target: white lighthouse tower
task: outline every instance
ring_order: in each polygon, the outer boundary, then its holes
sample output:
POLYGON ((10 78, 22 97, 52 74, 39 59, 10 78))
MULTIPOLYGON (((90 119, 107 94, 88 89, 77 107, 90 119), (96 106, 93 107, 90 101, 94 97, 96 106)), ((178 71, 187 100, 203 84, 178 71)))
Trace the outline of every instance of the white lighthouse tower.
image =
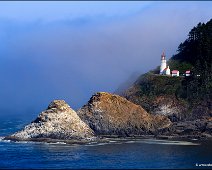
POLYGON ((164 51, 163 54, 161 56, 161 63, 160 70, 160 74, 166 74, 166 70, 165 72, 166 66, 166 61, 164 51))

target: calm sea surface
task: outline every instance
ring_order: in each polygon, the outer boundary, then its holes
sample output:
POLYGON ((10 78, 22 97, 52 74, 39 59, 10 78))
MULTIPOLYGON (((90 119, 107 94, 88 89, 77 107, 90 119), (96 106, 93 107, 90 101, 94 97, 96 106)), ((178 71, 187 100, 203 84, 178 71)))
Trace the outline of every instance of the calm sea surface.
MULTIPOLYGON (((212 143, 209 141, 172 141, 148 139, 126 140, 121 140, 119 141, 111 139, 110 143, 93 143, 85 145, 69 145, 61 143, 54 144, 27 142, 18 142, 2 141, 0 138, 0 169, 3 168, 15 169, 20 168, 55 168, 90 169, 98 169, 102 168, 107 169, 111 168, 116 169, 125 169, 123 168, 131 169, 154 168, 208 168, 212 169, 212 166, 208 167, 196 166, 202 164, 212 164, 212 143)), ((1 117, 0 132, 0 136, 8 135, 20 129, 32 120, 32 118, 9 118, 1 117)))

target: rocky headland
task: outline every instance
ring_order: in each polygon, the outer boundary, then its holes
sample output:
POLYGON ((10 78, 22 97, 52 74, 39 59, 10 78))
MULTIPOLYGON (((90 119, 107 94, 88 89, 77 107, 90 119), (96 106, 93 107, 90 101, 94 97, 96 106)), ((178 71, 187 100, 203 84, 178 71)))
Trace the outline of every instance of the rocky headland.
POLYGON ((6 139, 22 141, 24 140, 29 141, 38 141, 53 142, 64 141, 67 143, 81 143, 95 141, 106 141, 102 136, 113 137, 125 137, 146 136, 155 134, 163 129, 168 128, 172 124, 170 120, 166 117, 162 115, 152 115, 148 113, 140 106, 133 103, 122 97, 117 95, 104 92, 98 92, 91 97, 87 104, 77 111, 77 113, 63 100, 55 100, 49 104, 48 108, 39 114, 37 118, 21 130, 5 138, 6 139))
POLYGON ((205 139, 212 138, 211 124, 212 108, 212 102, 210 99, 204 100, 200 100, 196 103, 192 103, 188 100, 182 97, 182 85, 185 81, 185 77, 174 77, 166 76, 155 74, 149 72, 140 76, 131 87, 119 94, 124 97, 133 103, 142 106, 146 111, 152 115, 163 115, 167 117, 173 123, 168 127, 158 131, 155 136, 159 137, 164 135, 168 138, 187 138, 205 139))
POLYGON ((4 138, 8 140, 23 141, 59 142, 83 144, 89 142, 108 142, 104 137, 108 137, 112 138, 117 137, 142 137, 146 138, 151 137, 151 138, 176 139, 182 138, 187 139, 212 139, 212 128, 211 117, 205 116, 198 119, 183 121, 178 121, 172 122, 168 117, 168 115, 158 113, 154 114, 149 113, 139 105, 134 104, 125 98, 114 94, 103 92, 99 92, 94 94, 86 104, 76 112, 63 100, 55 100, 50 103, 47 109, 40 113, 36 119, 19 131, 4 138))
POLYGON ((36 119, 19 131, 4 138, 8 140, 24 141, 55 142, 76 143, 81 144, 89 142, 108 142, 104 137, 114 138, 121 137, 142 137, 146 138, 151 137, 151 138, 176 139, 182 138, 187 139, 212 139, 212 128, 211 117, 205 116, 198 119, 191 120, 177 121, 172 122, 168 116, 168 115, 158 113, 154 114, 149 113, 139 105, 134 104, 125 98, 114 94, 103 92, 99 92, 94 94, 86 104, 76 112, 63 100, 55 100, 50 103, 47 109, 40 113, 36 119))
POLYGON ((122 136, 145 135, 151 135, 157 132, 158 130, 166 128, 171 125, 171 121, 166 117, 162 115, 152 115, 148 113, 140 106, 133 103, 122 97, 117 95, 104 92, 98 92, 91 97, 87 104, 77 111, 77 113, 82 120, 94 131, 96 135, 106 135, 110 136, 113 135, 122 136))

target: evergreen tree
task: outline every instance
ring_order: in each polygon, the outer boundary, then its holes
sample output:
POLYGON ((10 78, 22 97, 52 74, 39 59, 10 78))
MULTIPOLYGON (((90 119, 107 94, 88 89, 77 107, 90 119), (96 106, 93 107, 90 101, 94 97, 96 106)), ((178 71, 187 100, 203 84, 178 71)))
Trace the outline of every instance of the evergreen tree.
POLYGON ((193 76, 189 78, 186 78, 185 82, 183 84, 183 88, 184 92, 182 93, 185 98, 186 95, 187 100, 192 101, 196 101, 201 100, 205 98, 210 99, 212 98, 212 43, 212 18, 208 23, 204 24, 205 23, 198 23, 197 27, 192 28, 188 35, 188 37, 184 42, 179 45, 178 50, 178 54, 175 55, 171 58, 176 61, 177 60, 181 62, 185 62, 189 63, 193 66, 191 71, 193 72, 193 76))

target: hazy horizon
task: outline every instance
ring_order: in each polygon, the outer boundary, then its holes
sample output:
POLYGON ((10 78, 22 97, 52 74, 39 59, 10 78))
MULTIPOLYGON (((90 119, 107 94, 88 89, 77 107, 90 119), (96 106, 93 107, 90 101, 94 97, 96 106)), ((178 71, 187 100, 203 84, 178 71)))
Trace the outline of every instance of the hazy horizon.
POLYGON ((202 2, 180 1, 176 2, 136 1, 132 2, 122 1, 79 1, 65 1, 61 2, 57 1, 36 1, 20 2, 16 1, 0 2, 0 72, 1 80, 0 87, 1 103, 0 107, 1 115, 5 115, 12 113, 37 114, 46 108, 51 101, 55 99, 63 99, 74 109, 78 109, 88 101, 92 94, 99 91, 113 92, 124 82, 131 76, 136 73, 142 74, 156 67, 160 64, 160 55, 164 50, 168 59, 175 53, 179 44, 186 39, 189 31, 200 22, 208 22, 212 17, 212 2, 206 1, 202 2))

